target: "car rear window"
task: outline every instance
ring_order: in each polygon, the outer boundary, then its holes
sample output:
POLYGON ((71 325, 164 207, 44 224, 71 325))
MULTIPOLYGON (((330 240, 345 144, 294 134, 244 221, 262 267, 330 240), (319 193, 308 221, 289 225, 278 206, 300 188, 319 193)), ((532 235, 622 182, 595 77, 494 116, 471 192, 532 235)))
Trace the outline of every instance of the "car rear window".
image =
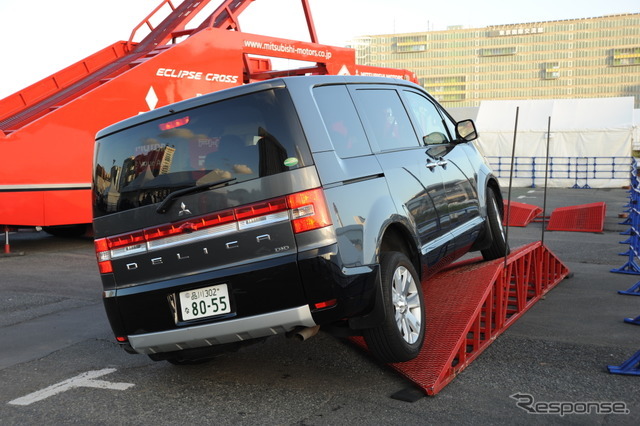
POLYGON ((197 185, 235 178, 237 183, 283 172, 312 164, 310 153, 291 100, 285 89, 273 89, 216 102, 138 125, 110 135, 96 142, 94 178, 94 217, 160 202, 171 192, 197 185))
POLYGON ((314 89, 314 96, 326 128, 331 139, 334 148, 339 157, 346 158, 366 155, 371 154, 371 149, 360 121, 350 96, 346 87, 342 85, 337 85, 333 86, 322 86, 314 89))

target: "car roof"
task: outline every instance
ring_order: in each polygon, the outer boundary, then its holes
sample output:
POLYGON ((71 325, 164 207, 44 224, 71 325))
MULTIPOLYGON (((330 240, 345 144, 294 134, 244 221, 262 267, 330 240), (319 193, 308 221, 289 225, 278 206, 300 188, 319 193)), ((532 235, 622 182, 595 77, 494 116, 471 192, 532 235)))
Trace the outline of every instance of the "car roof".
POLYGON ((305 86, 310 87, 333 84, 368 84, 403 85, 424 90, 419 86, 409 81, 388 77, 339 75, 315 75, 311 76, 298 76, 284 77, 228 88, 175 103, 132 117, 111 125, 99 131, 95 138, 99 139, 105 136, 145 122, 164 117, 190 109, 229 98, 271 89, 289 87, 298 90, 305 86))

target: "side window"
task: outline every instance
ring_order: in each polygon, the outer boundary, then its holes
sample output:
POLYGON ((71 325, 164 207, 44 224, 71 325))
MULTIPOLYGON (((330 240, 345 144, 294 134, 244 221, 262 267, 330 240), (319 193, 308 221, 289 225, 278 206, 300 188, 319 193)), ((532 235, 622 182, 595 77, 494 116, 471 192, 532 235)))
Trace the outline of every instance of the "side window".
POLYGON ((358 89, 356 92, 358 99, 358 107, 366 119, 380 150, 382 151, 405 148, 413 148, 419 146, 412 126, 406 111, 398 94, 395 90, 383 89, 358 89))
POLYGON ((423 96, 415 92, 405 91, 404 93, 408 102, 411 111, 416 122, 416 127, 424 144, 427 145, 447 143, 451 142, 449 135, 455 138, 455 132, 453 124, 447 117, 443 117, 434 104, 429 100, 423 96))
POLYGON ((342 85, 326 86, 314 88, 314 96, 323 120, 335 150, 339 157, 346 158, 371 154, 371 149, 354 106, 351 98, 346 87, 342 85))

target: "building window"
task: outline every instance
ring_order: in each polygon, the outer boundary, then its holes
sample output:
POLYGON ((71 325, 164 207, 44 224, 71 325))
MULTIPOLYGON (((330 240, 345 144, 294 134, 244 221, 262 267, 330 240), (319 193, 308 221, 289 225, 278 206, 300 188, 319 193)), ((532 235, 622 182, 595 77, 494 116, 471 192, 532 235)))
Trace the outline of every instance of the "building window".
POLYGON ((443 77, 420 78, 419 82, 431 95, 438 97, 444 95, 459 94, 463 94, 467 91, 466 82, 466 76, 442 76, 443 77))
POLYGON ((558 79, 560 76, 560 66, 558 62, 551 62, 553 63, 549 63, 543 64, 542 77, 545 80, 551 80, 558 79))
POLYGON ((460 102, 466 100, 466 95, 463 93, 457 93, 459 94, 454 94, 438 95, 434 97, 440 102, 460 102))
POLYGON ((517 47, 514 46, 510 47, 505 47, 489 48, 479 49, 479 56, 483 57, 500 56, 506 56, 515 55, 517 52, 517 47))
POLYGON ((424 37, 416 36, 402 36, 402 37, 396 37, 395 50, 398 54, 399 53, 423 52, 427 50, 427 45, 426 41, 424 37))
POLYGON ((630 48, 621 48, 613 49, 613 66, 623 66, 640 65, 640 47, 632 47, 630 48))

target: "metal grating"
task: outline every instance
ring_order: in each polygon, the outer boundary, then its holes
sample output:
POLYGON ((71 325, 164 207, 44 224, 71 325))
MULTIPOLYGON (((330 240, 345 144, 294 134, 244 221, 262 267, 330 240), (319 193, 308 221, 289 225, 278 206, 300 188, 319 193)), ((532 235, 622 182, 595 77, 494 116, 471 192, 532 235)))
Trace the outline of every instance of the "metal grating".
POLYGON ((505 199, 504 204, 505 213, 503 216, 503 225, 507 226, 521 227, 525 227, 532 221, 542 213, 542 209, 540 207, 524 203, 513 201, 509 204, 505 199))
POLYGON ((604 221, 606 210, 606 202, 597 202, 588 204, 557 208, 551 214, 547 230, 554 231, 600 232, 603 232, 604 226, 604 221))
MULTIPOLYGON (((503 332, 546 293, 568 275, 568 269, 554 254, 538 241, 515 250, 508 258, 506 266, 503 259, 487 262, 476 259, 456 264, 423 283, 423 287, 427 313, 427 329, 423 349, 417 358, 407 362, 389 365, 394 369, 420 387, 429 395, 435 395, 449 383, 503 332)), ((362 338, 354 338, 357 345, 367 348, 362 338)))

